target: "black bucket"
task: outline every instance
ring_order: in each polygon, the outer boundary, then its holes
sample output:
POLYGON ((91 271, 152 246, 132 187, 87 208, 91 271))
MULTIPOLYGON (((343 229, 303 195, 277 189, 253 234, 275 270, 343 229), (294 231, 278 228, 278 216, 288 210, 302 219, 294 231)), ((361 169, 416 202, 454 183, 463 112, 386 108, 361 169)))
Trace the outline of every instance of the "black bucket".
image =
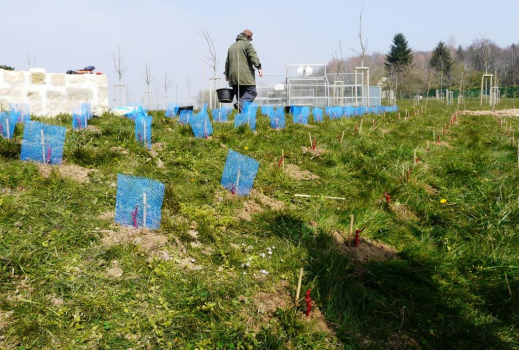
POLYGON ((182 106, 184 107, 179 107, 177 111, 176 115, 180 115, 180 112, 184 110, 191 110, 191 111, 193 110, 193 106, 182 106))
POLYGON ((218 97, 219 102, 222 103, 230 103, 232 102, 234 97, 234 93, 232 88, 222 88, 216 90, 218 97))

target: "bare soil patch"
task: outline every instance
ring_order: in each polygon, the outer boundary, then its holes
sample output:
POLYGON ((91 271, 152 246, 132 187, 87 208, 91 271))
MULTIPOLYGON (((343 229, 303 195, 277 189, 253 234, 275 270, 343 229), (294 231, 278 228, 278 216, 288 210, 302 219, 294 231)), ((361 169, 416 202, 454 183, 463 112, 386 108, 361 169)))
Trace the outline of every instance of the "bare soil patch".
POLYGON ((262 292, 257 293, 253 298, 253 306, 259 317, 267 320, 274 315, 278 308, 285 309, 293 303, 292 299, 288 291, 289 283, 286 281, 281 281, 276 287, 274 291, 262 292))
POLYGON ((261 204, 273 210, 283 210, 284 208, 284 202, 276 200, 265 195, 256 190, 252 190, 251 193, 251 197, 261 204))
POLYGON ((46 164, 36 163, 40 173, 43 177, 48 178, 50 175, 53 169, 55 169, 59 172, 62 177, 69 178, 80 183, 86 183, 90 182, 89 178, 89 174, 97 170, 94 169, 88 169, 74 164, 52 165, 46 164))
POLYGON ((102 220, 113 220, 115 216, 115 212, 113 211, 108 211, 98 216, 99 219, 102 220))
POLYGON ((426 184, 422 186, 427 193, 431 195, 436 195, 438 193, 437 189, 436 189, 429 185, 426 184))
POLYGON ((91 133, 96 134, 102 134, 103 131, 98 127, 93 125, 88 125, 86 129, 88 131, 91 133))
POLYGON ((333 238, 337 241, 339 249, 353 258, 353 260, 361 262, 367 262, 372 260, 381 262, 397 259, 397 251, 392 247, 386 244, 379 242, 363 238, 359 239, 359 247, 354 247, 354 238, 352 237, 345 238, 343 234, 337 230, 332 233, 333 238))
POLYGON ((319 176, 305 170, 301 170, 297 165, 291 164, 286 164, 285 167, 284 172, 290 177, 296 180, 300 181, 311 180, 315 180, 319 179, 319 176))
POLYGON ((9 323, 9 319, 10 319, 13 313, 13 311, 7 312, 0 311, 0 330, 1 330, 6 327, 9 323))
POLYGON ((453 149, 453 146, 446 142, 442 141, 440 142, 436 142, 433 144, 437 146, 441 146, 451 149, 453 149))
POLYGON ((113 152, 118 152, 124 155, 128 155, 130 153, 127 150, 120 146, 115 146, 117 147, 110 147, 110 149, 109 150, 113 152))
POLYGON ((497 110, 494 112, 490 110, 465 111, 461 112, 462 115, 484 116, 493 115, 503 117, 519 117, 519 109, 506 109, 502 110, 497 110))
POLYGON ((101 240, 104 246, 109 247, 120 244, 125 245, 123 244, 139 245, 145 252, 150 253, 159 248, 167 244, 168 240, 166 236, 152 232, 147 229, 136 229, 121 227, 118 231, 110 230, 103 230, 99 231, 104 235, 101 240))
POLYGON ((200 265, 197 265, 195 260, 194 259, 190 257, 185 257, 187 258, 182 259, 180 263, 181 267, 185 268, 185 269, 193 271, 201 270, 204 268, 200 265))
POLYGON ((117 279, 123 276, 123 271, 120 267, 119 262, 116 260, 115 260, 111 262, 111 267, 107 268, 106 272, 106 276, 109 278, 113 279, 117 279))
POLYGON ((244 203, 244 206, 242 211, 241 211, 237 214, 238 218, 248 221, 252 221, 252 214, 255 214, 263 211, 263 210, 259 205, 252 201, 248 201, 244 203))
POLYGON ((334 331, 328 323, 326 319, 318 307, 313 301, 312 303, 312 307, 310 315, 308 317, 302 314, 301 313, 301 317, 302 321, 310 325, 310 327, 313 331, 321 333, 325 333, 329 335, 333 335, 334 331))
POLYGON ((399 220, 408 220, 419 221, 418 217, 416 216, 406 204, 399 203, 399 204, 394 203, 390 203, 389 207, 396 215, 399 220))
POLYGON ((301 147, 303 153, 309 153, 313 155, 314 156, 320 156, 328 152, 328 151, 318 147, 314 148, 316 149, 310 148, 308 148, 304 146, 301 147))

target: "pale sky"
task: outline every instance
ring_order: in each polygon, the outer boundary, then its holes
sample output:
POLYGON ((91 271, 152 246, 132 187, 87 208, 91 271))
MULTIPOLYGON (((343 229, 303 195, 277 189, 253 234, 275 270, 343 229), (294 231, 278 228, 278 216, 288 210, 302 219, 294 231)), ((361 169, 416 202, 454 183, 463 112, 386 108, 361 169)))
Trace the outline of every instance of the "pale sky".
POLYGON ((0 0, 1 16, 0 24, 1 42, 0 64, 13 66, 18 70, 28 70, 28 54, 39 68, 45 68, 49 73, 64 72, 92 65, 99 71, 108 75, 110 95, 117 78, 113 62, 113 54, 119 45, 124 55, 124 64, 131 66, 123 78, 128 90, 130 102, 139 103, 146 88, 142 74, 146 61, 151 65, 152 88, 162 107, 164 78, 166 71, 171 81, 169 102, 175 102, 175 90, 178 89, 178 102, 185 105, 188 101, 188 81, 191 85, 190 94, 192 99, 200 89, 207 88, 210 68, 205 68, 200 58, 207 53, 207 45, 203 37, 197 33, 202 28, 210 29, 219 61, 217 76, 222 78, 227 50, 240 32, 247 28, 254 32, 253 44, 257 51, 265 74, 284 74, 286 63, 327 63, 338 48, 338 40, 342 42, 344 57, 356 55, 351 49, 359 49, 358 20, 363 5, 362 36, 368 40, 368 53, 387 53, 393 37, 397 33, 403 32, 413 50, 432 50, 440 40, 448 43, 454 37, 456 45, 468 45, 475 39, 485 37, 504 47, 519 42, 519 0, 434 0, 394 0, 390 1, 368 0, 298 0, 229 1, 173 0, 0 0))

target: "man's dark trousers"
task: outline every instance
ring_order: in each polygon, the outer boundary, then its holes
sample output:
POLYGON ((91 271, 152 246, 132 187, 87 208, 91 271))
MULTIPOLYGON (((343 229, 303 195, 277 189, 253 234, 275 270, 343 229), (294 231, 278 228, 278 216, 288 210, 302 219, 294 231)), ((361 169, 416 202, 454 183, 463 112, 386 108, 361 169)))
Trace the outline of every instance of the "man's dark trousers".
POLYGON ((240 85, 239 88, 239 92, 238 89, 238 85, 233 85, 232 88, 237 100, 239 100, 239 104, 240 108, 239 109, 240 113, 243 109, 243 106, 246 101, 253 102, 257 95, 257 91, 255 86, 248 86, 240 85))

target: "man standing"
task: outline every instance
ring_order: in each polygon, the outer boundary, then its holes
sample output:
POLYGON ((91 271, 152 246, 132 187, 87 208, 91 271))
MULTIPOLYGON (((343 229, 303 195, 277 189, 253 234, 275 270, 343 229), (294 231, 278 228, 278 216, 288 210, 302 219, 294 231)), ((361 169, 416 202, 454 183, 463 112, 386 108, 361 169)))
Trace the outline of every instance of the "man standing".
POLYGON ((245 101, 253 102, 257 95, 255 77, 254 66, 258 69, 259 77, 263 76, 261 65, 257 54, 251 42, 253 34, 250 30, 246 29, 237 36, 235 43, 230 46, 225 65, 225 77, 231 86, 238 102, 233 105, 241 113, 245 101))

